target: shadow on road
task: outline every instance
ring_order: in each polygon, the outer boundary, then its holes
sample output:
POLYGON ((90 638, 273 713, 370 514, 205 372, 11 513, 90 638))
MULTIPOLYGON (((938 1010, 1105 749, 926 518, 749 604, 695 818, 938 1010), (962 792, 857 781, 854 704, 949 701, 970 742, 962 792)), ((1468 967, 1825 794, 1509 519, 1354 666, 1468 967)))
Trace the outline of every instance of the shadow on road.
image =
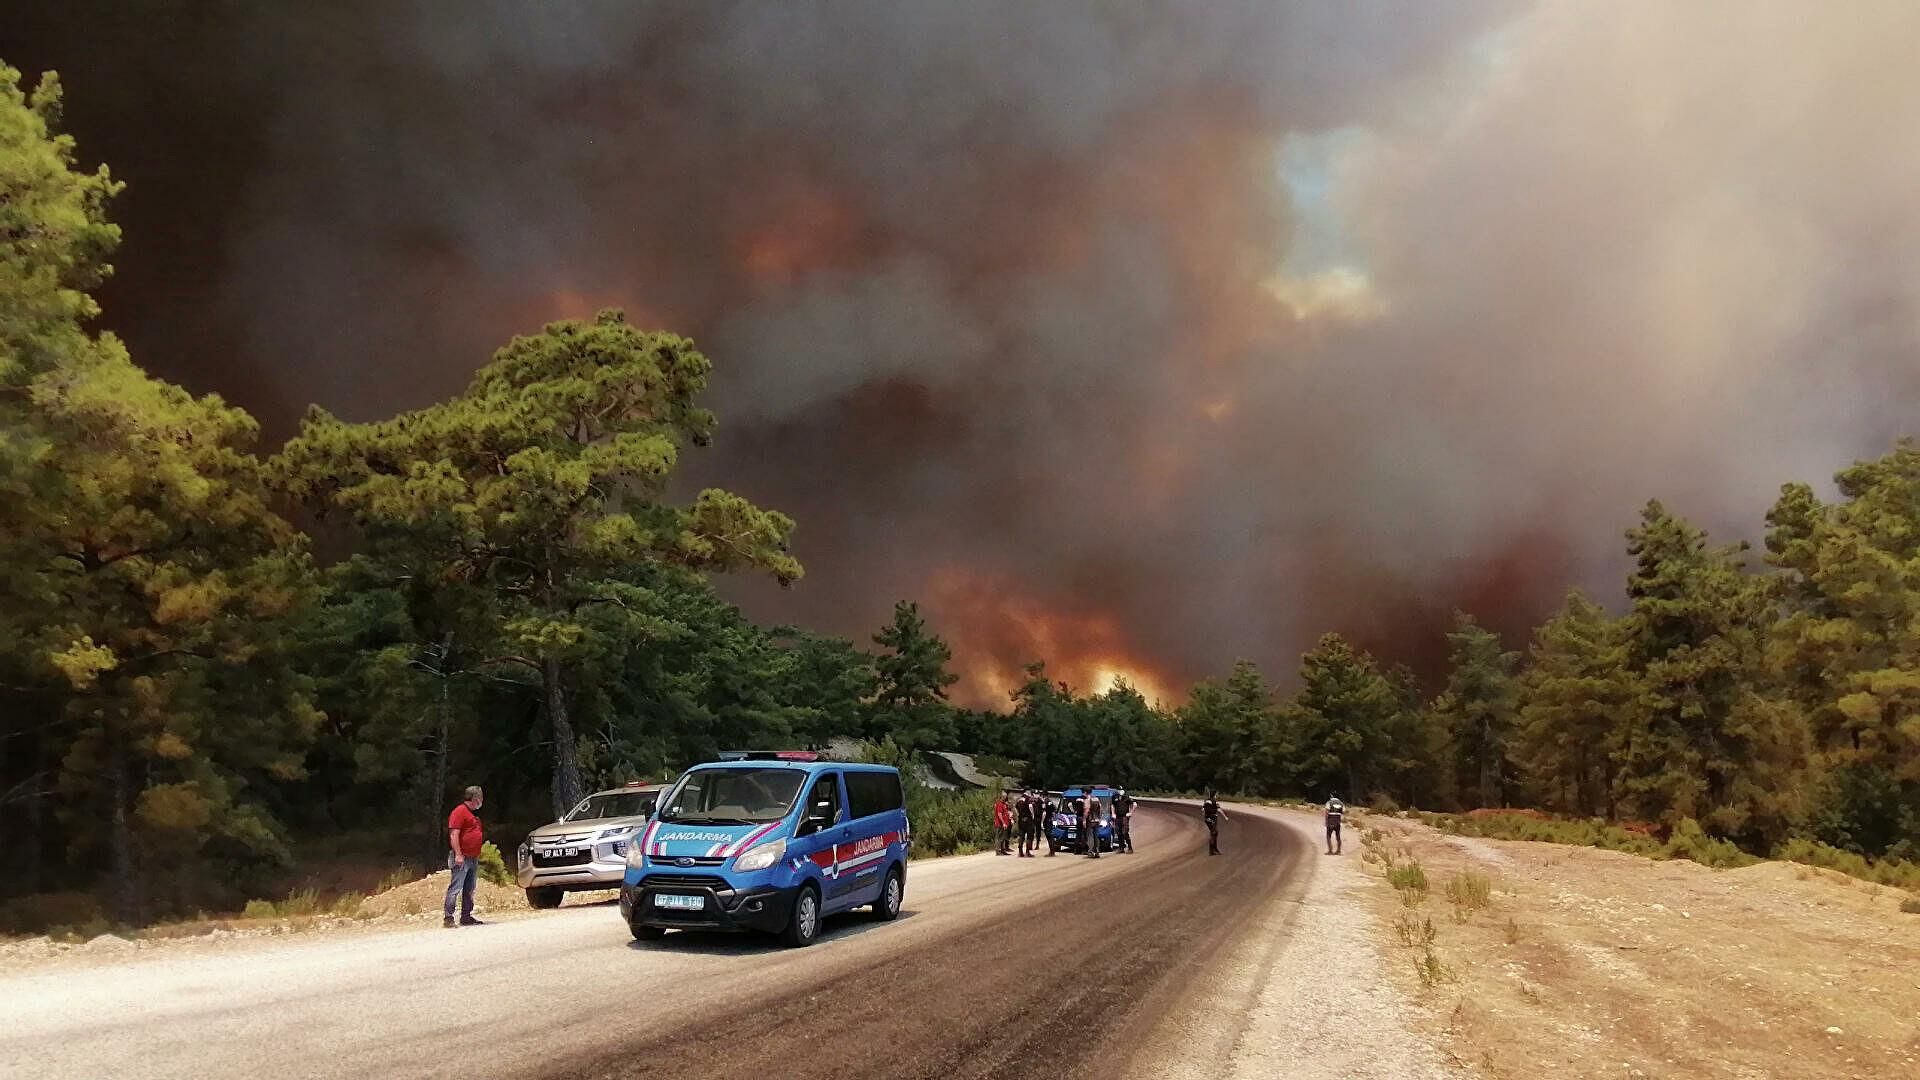
MULTIPOLYGON (((629 941, 628 948, 638 951, 655 951, 718 956, 751 955, 787 950, 774 935, 750 932, 734 933, 714 931, 675 930, 656 941, 629 941)), ((884 927, 889 924, 863 912, 847 912, 826 917, 813 948, 828 946, 838 941, 849 940, 884 927)), ((903 910, 894 922, 904 922, 916 916, 915 910, 903 910)))

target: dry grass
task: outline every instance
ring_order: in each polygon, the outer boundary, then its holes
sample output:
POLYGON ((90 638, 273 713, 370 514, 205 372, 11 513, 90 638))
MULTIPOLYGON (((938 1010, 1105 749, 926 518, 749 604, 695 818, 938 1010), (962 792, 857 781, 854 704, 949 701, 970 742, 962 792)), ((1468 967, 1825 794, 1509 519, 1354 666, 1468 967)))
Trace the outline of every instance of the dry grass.
POLYGON ((1445 887, 1445 895, 1454 908, 1457 919, 1464 919, 1468 913, 1484 909, 1491 905, 1492 886, 1488 875, 1468 870, 1452 875, 1445 887))
POLYGON ((1411 912, 1398 915, 1393 924, 1402 945, 1411 948, 1419 947, 1423 948, 1430 947, 1436 939, 1436 930, 1430 918, 1424 916, 1416 920, 1411 912))
POLYGON ((1910 933, 1920 897, 1810 866, 1771 862, 1720 872, 1687 860, 1647 861, 1608 851, 1445 835, 1424 826, 1394 821, 1368 844, 1371 867, 1397 886, 1377 889, 1371 901, 1387 941, 1404 948, 1410 967, 1389 969, 1396 982, 1434 1008, 1427 1027, 1462 1067, 1490 1077, 1629 1076, 1698 1078, 1920 1076, 1920 1040, 1912 1036, 1911 1017, 1920 1014, 1920 941, 1910 933), (1449 899, 1454 916, 1426 941, 1420 910, 1409 910, 1411 866, 1449 899), (1498 909, 1494 918, 1465 918, 1468 912, 1498 909))

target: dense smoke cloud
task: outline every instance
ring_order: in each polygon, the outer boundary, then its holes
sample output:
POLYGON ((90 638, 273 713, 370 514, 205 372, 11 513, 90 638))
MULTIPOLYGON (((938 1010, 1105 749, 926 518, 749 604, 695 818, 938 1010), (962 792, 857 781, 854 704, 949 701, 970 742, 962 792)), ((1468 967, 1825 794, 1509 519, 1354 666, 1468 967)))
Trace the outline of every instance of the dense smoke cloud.
MULTIPOLYGON (((1454 606, 1518 631, 1573 585, 1617 589, 1621 531, 1652 495, 1720 530, 1751 531, 1779 481, 1820 477, 1904 431, 1915 396, 1915 218, 1902 212, 1920 151, 1920 74, 1902 53, 1920 25, 1910 4, 1854 4, 1818 14, 1793 7, 1238 3, 1006 4, 388 5, 258 13, 194 36, 199 62, 135 70, 188 145, 223 145, 218 271, 188 293, 190 333, 125 327, 149 364, 198 388, 232 392, 282 434, 309 400, 356 419, 384 415, 454 391, 505 335, 606 304, 695 336, 715 359, 720 438, 692 471, 795 514, 809 578, 791 592, 741 585, 753 613, 864 637, 899 596, 920 598, 957 645, 974 695, 992 697, 1041 655, 1081 685, 1126 670, 1170 692, 1245 655, 1282 673, 1321 630, 1343 629, 1398 660, 1430 665, 1454 606), (221 139, 190 130, 202 98, 223 123, 221 139)), ((123 312, 162 321, 142 219, 165 217, 150 206, 131 220, 123 312)), ((150 127, 123 86, 96 139, 80 72, 67 72, 85 151, 111 156, 114 124, 150 127)), ((116 16, 106 52, 143 41, 116 16)), ((71 68, 51 43, 23 62, 71 68)))

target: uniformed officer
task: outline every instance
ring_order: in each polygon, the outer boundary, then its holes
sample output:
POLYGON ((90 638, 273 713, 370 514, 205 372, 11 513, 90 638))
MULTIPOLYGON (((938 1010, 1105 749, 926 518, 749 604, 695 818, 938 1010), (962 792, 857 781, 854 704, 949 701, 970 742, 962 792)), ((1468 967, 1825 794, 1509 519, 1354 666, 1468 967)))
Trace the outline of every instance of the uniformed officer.
POLYGON ((1031 857, 1036 844, 1036 837, 1034 828, 1036 809, 1032 791, 1022 791, 1015 804, 1016 819, 1019 832, 1018 857, 1031 857))
POLYGON ((1119 789, 1113 803, 1113 809, 1116 831, 1116 851, 1122 853, 1133 853, 1133 846, 1131 836, 1131 818, 1134 808, 1135 802, 1125 789, 1119 789))
POLYGON ((1082 804, 1081 823, 1081 836, 1086 846, 1087 857, 1098 859, 1099 855, 1098 825, 1101 805, 1090 787, 1085 794, 1082 804))
POLYGON ((1213 793, 1209 792, 1201 808, 1203 817, 1209 834, 1209 855, 1216 855, 1220 853, 1218 845, 1218 830, 1220 821, 1228 817, 1219 805, 1213 793))

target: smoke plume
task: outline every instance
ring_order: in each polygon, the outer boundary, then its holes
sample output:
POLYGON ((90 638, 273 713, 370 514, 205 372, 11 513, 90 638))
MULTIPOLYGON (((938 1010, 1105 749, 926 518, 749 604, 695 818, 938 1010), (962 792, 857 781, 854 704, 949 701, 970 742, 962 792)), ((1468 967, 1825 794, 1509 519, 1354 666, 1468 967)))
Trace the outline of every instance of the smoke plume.
POLYGON ((1611 598, 1637 504, 1655 495, 1724 534, 1751 534, 1779 482, 1821 478, 1911 427, 1920 288, 1910 190, 1920 154, 1920 69, 1909 61, 1920 9, 1867 1, 1822 11, 1771 5, 1165 3, 1086 5, 1004 3, 364 4, 250 12, 186 28, 166 8, 69 7, 31 21, 23 64, 64 69, 81 147, 130 179, 127 252, 108 318, 162 374, 240 399, 282 435, 309 400, 352 418, 380 417, 454 391, 504 336, 606 304, 694 336, 715 359, 720 435, 688 480, 724 484, 795 515, 808 578, 792 591, 736 586, 751 613, 865 638, 901 597, 920 598, 959 653, 970 697, 992 701, 1037 657, 1085 689, 1122 673, 1166 695, 1245 656, 1278 673, 1327 628, 1430 671, 1455 606, 1517 634, 1577 583, 1611 598), (127 62, 158 39, 179 47, 179 63, 127 62))

